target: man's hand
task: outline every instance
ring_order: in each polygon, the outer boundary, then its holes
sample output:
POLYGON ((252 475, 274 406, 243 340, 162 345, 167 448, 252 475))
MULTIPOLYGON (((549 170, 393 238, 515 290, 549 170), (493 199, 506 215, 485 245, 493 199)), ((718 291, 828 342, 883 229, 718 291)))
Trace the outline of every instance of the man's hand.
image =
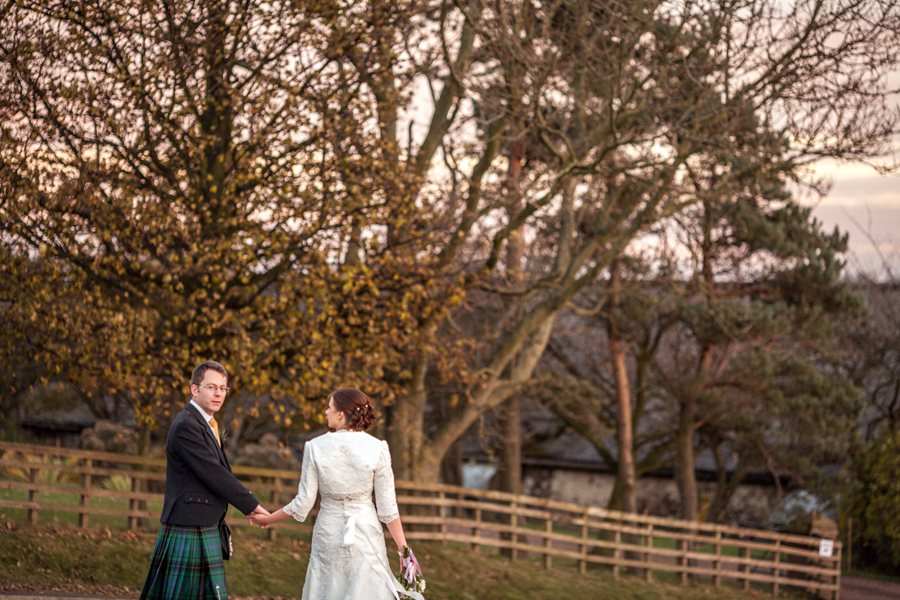
POLYGON ((251 526, 258 526, 264 529, 266 529, 269 523, 265 518, 270 516, 270 512, 265 509, 262 505, 258 505, 248 516, 251 526))

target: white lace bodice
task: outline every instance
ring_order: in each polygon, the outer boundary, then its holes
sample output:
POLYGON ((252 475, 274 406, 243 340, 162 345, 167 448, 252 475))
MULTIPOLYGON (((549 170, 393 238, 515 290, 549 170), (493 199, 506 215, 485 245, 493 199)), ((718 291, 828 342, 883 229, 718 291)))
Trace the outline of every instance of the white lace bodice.
POLYGON ((304 521, 315 502, 317 492, 322 496, 324 504, 327 500, 342 501, 357 501, 371 499, 374 490, 378 519, 383 523, 388 523, 399 517, 390 455, 387 443, 366 433, 342 430, 325 434, 305 443, 301 477, 297 495, 283 510, 298 521, 304 521))

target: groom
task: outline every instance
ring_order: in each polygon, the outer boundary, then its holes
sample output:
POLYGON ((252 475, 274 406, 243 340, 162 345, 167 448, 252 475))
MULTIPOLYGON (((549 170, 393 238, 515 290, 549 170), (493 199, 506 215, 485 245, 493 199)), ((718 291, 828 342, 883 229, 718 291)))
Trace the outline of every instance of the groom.
POLYGON ((228 375, 225 367, 214 361, 207 361, 195 367, 191 379, 191 401, 175 419, 168 433, 166 444, 166 488, 160 528, 147 578, 140 598, 150 600, 226 600, 227 596, 222 547, 217 524, 224 519, 229 503, 246 515, 269 514, 243 485, 232 475, 229 463, 222 448, 214 415, 221 407, 228 389, 228 375))

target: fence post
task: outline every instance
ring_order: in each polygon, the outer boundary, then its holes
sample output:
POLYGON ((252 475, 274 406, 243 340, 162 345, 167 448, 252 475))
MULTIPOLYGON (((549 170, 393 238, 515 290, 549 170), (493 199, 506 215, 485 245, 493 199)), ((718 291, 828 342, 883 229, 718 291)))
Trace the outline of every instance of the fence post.
MULTIPOLYGON (((38 510, 34 508, 29 508, 28 513, 28 520, 30 524, 36 524, 38 521, 38 510)), ((36 503, 39 499, 39 491, 35 488, 33 489, 29 489, 29 502, 36 503)), ((30 471, 30 482, 36 485, 38 481, 39 470, 33 467, 30 471)))
POLYGON ((852 527, 853 523, 852 516, 849 515, 847 525, 847 570, 849 574, 852 569, 852 527))
POLYGON ((751 555, 750 549, 746 547, 741 547, 741 557, 747 560, 742 566, 742 570, 745 575, 743 579, 743 585, 742 587, 743 591, 748 591, 750 586, 750 580, 749 576, 750 570, 750 566, 749 562, 751 555))
POLYGON ((652 559, 653 539, 654 539, 653 533, 654 527, 653 523, 648 523, 648 532, 646 538, 646 543, 648 550, 645 554, 645 561, 647 565, 645 572, 645 578, 647 582, 652 582, 652 571, 651 567, 652 559))
MULTIPOLYGON (((482 508, 475 508, 475 525, 473 528, 473 537, 477 540, 480 536, 481 529, 480 526, 482 519, 482 508)), ((480 553, 480 545, 476 542, 471 545, 473 550, 476 555, 480 553)))
POLYGON ((722 531, 716 531, 715 540, 716 538, 715 549, 715 553, 716 559, 713 566, 716 573, 714 576, 714 587, 720 587, 721 583, 721 564, 722 544, 721 546, 722 535, 722 531))
POLYGON ((677 549, 681 551, 681 554, 678 558, 678 565, 683 567, 680 571, 680 580, 682 585, 686 585, 688 580, 688 575, 687 570, 688 566, 687 553, 689 545, 686 540, 679 540, 677 543, 677 549))
POLYGON ((546 534, 544 542, 544 547, 549 550, 544 555, 544 565, 545 569, 550 570, 552 566, 552 557, 549 551, 552 547, 552 542, 551 538, 553 525, 552 518, 547 518, 545 524, 545 530, 546 534))
POLYGON ((588 511, 585 509, 582 514, 583 520, 581 536, 580 552, 584 558, 579 561, 579 569, 581 574, 586 573, 587 540, 588 538, 588 511))
MULTIPOLYGON (((270 502, 274 505, 278 505, 277 488, 281 486, 276 476, 271 479, 273 488, 270 492, 269 496, 270 502)), ((268 533, 268 541, 275 541, 277 536, 275 528, 270 527, 267 529, 268 533)))
MULTIPOLYGON (((614 540, 615 546, 612 557, 613 559, 613 575, 614 579, 618 579, 620 567, 619 566, 619 561, 622 556, 622 553, 620 548, 621 538, 621 530, 616 529, 614 533, 614 540)), ((620 520, 619 525, 623 524, 620 520)))
MULTIPOLYGON (((85 459, 84 466, 86 471, 83 475, 83 483, 84 491, 80 496, 80 500, 79 505, 82 507, 89 507, 90 501, 90 492, 92 476, 89 472, 92 468, 93 459, 85 459)), ((87 528, 89 525, 89 513, 81 512, 78 517, 78 524, 80 528, 87 528)))
MULTIPOLYGON (((137 528, 137 518, 130 514, 127 519, 127 529, 130 530, 137 528)), ((136 477, 132 477, 131 484, 131 491, 133 494, 137 493, 140 488, 139 481, 136 477)), ((132 495, 129 499, 129 508, 131 512, 137 510, 138 502, 136 498, 132 495)))
POLYGON ((511 543, 510 552, 510 560, 515 561, 517 557, 517 548, 518 536, 516 530, 518 521, 517 508, 517 504, 515 501, 511 501, 510 506, 511 510, 510 515, 510 525, 511 529, 510 536, 511 543))
POLYGON ((779 594, 780 556, 780 550, 781 540, 779 539, 775 541, 773 573, 774 580, 773 583, 773 597, 777 598, 779 594))
POLYGON ((840 600, 840 583, 842 559, 842 546, 837 546, 837 554, 833 563, 834 574, 831 579, 836 588, 832 593, 832 600, 840 600))
POLYGON ((444 491, 440 491, 438 494, 439 501, 437 509, 440 517, 440 525, 441 543, 445 546, 447 543, 446 535, 447 533, 447 526, 445 520, 446 514, 444 502, 446 495, 444 491))
MULTIPOLYGON (((149 482, 145 475, 149 470, 148 466, 142 463, 138 463, 135 467, 134 471, 133 480, 137 485, 135 489, 139 496, 149 491, 150 487, 149 482)), ((147 500, 139 498, 135 502, 136 509, 146 515, 149 507, 147 500)), ((135 519, 135 526, 137 529, 146 528, 148 525, 148 520, 146 516, 140 516, 135 519)))

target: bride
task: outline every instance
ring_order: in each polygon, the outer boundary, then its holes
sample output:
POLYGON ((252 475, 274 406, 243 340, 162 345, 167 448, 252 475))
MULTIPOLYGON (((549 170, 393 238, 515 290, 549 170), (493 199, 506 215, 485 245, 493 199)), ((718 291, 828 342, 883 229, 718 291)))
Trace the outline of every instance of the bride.
POLYGON ((252 523, 263 527, 292 518, 304 522, 319 492, 321 501, 313 532, 310 558, 302 595, 302 600, 385 600, 403 595, 418 600, 425 600, 420 593, 405 590, 391 573, 381 523, 385 524, 398 548, 405 549, 406 541, 398 511, 388 444, 365 432, 375 423, 375 412, 366 395, 354 388, 340 388, 329 396, 326 414, 329 427, 336 430, 305 443, 301 477, 297 496, 287 505, 268 516, 252 516, 252 523), (372 502, 373 489, 377 508, 372 502))

